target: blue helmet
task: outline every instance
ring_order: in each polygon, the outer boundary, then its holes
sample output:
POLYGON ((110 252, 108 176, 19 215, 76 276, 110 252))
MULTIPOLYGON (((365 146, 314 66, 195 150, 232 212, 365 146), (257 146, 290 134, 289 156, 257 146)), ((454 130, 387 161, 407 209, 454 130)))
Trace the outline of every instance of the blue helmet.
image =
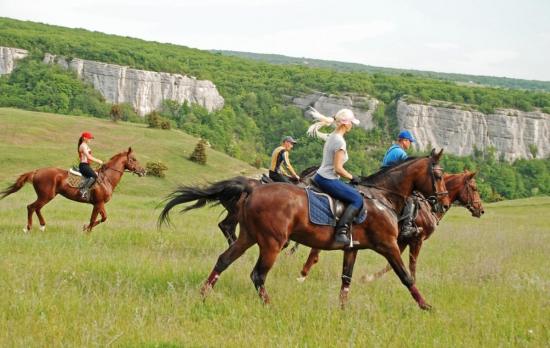
POLYGON ((398 138, 408 139, 412 142, 416 142, 413 137, 411 133, 407 130, 403 130, 399 133, 398 138))

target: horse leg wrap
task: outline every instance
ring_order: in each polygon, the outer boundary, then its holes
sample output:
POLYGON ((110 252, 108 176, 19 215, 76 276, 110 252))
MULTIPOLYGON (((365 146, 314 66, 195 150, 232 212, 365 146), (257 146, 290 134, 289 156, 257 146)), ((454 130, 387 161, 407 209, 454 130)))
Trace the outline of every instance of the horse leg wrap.
POLYGON ((424 307, 428 304, 427 303, 420 293, 415 284, 409 290, 412 296, 418 304, 419 306, 424 307))
POLYGON ((204 295, 208 294, 212 289, 217 281, 220 275, 220 273, 214 270, 213 270, 207 280, 203 286, 202 291, 201 289, 201 294, 204 295))
POLYGON ((340 294, 339 298, 341 307, 344 307, 348 299, 349 289, 349 285, 347 285, 343 284, 341 288, 340 294))
POLYGON ((268 294, 264 286, 262 286, 259 291, 259 295, 261 299, 262 299, 265 304, 269 304, 270 303, 270 299, 268 294))

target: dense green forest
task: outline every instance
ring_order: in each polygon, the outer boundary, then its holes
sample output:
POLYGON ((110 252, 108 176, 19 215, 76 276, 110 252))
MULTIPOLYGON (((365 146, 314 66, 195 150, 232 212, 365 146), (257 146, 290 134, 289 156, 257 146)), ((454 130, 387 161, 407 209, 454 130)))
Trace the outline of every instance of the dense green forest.
POLYGON ((221 50, 210 50, 211 53, 219 53, 226 56, 232 56, 239 57, 255 61, 260 61, 278 65, 300 65, 307 66, 311 68, 320 68, 329 69, 342 72, 361 72, 369 74, 381 73, 383 74, 400 76, 409 75, 420 77, 457 82, 472 85, 498 87, 510 89, 517 89, 546 92, 550 92, 550 81, 529 80, 500 77, 474 75, 414 70, 410 69, 402 69, 378 67, 361 64, 306 58, 289 57, 284 55, 268 54, 221 50))
MULTIPOLYGON (((75 71, 67 71, 58 66, 41 63, 45 53, 57 54, 69 60, 74 57, 128 66, 132 68, 189 75, 214 82, 226 102, 223 109, 210 112, 199 106, 166 101, 158 114, 174 127, 206 139, 218 150, 257 166, 267 166, 271 151, 279 145, 284 135, 292 135, 299 142, 291 153, 291 161, 297 170, 321 163, 323 141, 305 135, 310 122, 303 118, 301 110, 289 104, 290 97, 314 91, 336 94, 352 94, 379 99, 380 103, 373 115, 377 126, 367 132, 357 126, 347 136, 350 158, 346 166, 350 172, 365 175, 371 174, 378 169, 385 151, 398 132, 395 114, 397 100, 404 97, 421 103, 437 100, 450 102, 489 113, 500 106, 528 111, 538 108, 550 114, 550 93, 460 86, 453 82, 420 77, 409 74, 394 76, 381 73, 346 72, 295 65, 280 66, 169 44, 164 44, 88 31, 0 18, 0 46, 27 49, 30 53, 26 59, 19 61, 15 71, 0 78, 0 107, 11 107, 79 116, 109 118, 111 107, 99 93, 78 79, 75 71)), ((479 171, 477 182, 484 200, 512 199, 550 193, 550 159, 519 160, 511 164, 496 157, 494 149, 475 151, 472 157, 445 156, 445 167, 448 172, 460 172, 465 168, 479 171)), ((122 104, 122 121, 144 122, 128 105, 122 104)))

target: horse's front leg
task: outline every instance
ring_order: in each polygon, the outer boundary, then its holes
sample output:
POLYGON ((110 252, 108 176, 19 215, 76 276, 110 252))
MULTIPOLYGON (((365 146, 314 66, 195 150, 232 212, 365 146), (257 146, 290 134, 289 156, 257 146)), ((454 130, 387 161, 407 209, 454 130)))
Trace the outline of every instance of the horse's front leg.
POLYGON ((349 292, 349 286, 351 282, 352 278, 353 270, 358 250, 359 249, 354 249, 350 250, 346 250, 344 253, 343 262, 342 283, 340 294, 340 304, 343 309, 347 301, 349 292))
POLYGON ((392 244, 386 248, 379 248, 377 251, 386 258, 389 263, 401 281, 409 290, 412 296, 415 300, 421 309, 431 309, 431 307, 425 300, 422 296, 414 283, 413 278, 409 274, 406 268, 402 259, 400 251, 396 244, 392 244))
POLYGON ((105 211, 103 203, 97 203, 99 204, 95 204, 92 213, 90 220, 90 224, 88 225, 84 225, 84 230, 88 231, 87 232, 87 233, 91 233, 92 229, 100 223, 106 221, 107 217, 106 211, 105 211), (102 218, 101 219, 100 221, 96 221, 99 214, 100 214, 102 218))
POLYGON ((423 243, 422 239, 415 239, 409 243, 409 268, 411 276, 414 282, 416 283, 416 273, 418 256, 423 243))
MULTIPOLYGON (((362 276, 362 280, 366 282, 369 282, 375 279, 379 278, 393 268, 391 266, 388 262, 384 268, 377 272, 373 275, 366 275, 362 276)), ((402 254, 405 249, 407 246, 407 244, 403 242, 398 242, 399 244, 400 253, 402 254)))

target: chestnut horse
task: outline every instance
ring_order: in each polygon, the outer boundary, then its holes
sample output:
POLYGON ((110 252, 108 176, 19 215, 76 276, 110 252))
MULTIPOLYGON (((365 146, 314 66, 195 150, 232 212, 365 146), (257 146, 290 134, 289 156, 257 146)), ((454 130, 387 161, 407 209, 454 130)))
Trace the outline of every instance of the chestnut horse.
MULTIPOLYGON (((203 207, 209 203, 221 204, 227 210, 227 215, 218 225, 229 245, 233 244, 237 240, 236 231, 238 220, 239 206, 235 203, 230 205, 225 202, 213 202, 204 197, 204 192, 209 192, 202 189, 196 192, 189 190, 187 200, 183 202, 183 198, 181 195, 179 198, 178 204, 195 201, 198 201, 193 205, 182 210, 182 212, 203 207)), ((312 166, 299 173, 300 181, 290 180, 289 183, 302 187, 306 187, 308 184, 306 180, 315 176, 318 166, 312 166)), ((248 184, 252 189, 261 185, 263 181, 243 176, 239 176, 229 180, 235 180, 248 184)))
MULTIPOLYGON (((484 213, 484 208, 475 183, 474 178, 477 172, 471 173, 466 168, 462 174, 444 174, 445 185, 448 191, 448 197, 451 202, 456 202, 469 210, 473 217, 480 218, 484 213)), ((422 228, 421 232, 415 236, 407 238, 399 238, 398 243, 401 254, 408 245, 409 247, 409 270, 412 278, 416 283, 416 268, 418 256, 424 240, 426 240, 432 235, 444 214, 438 213, 435 214, 430 211, 430 207, 428 203, 424 201, 419 201, 420 207, 415 222, 417 226, 422 228)), ((298 278, 299 281, 304 281, 307 277, 312 266, 318 262, 318 256, 321 251, 320 249, 312 249, 301 271, 302 277, 298 278)), ((381 276, 390 270, 391 266, 388 264, 384 269, 371 276, 362 276, 363 281, 370 281, 381 276)))
POLYGON ((78 193, 79 188, 70 186, 68 183, 69 172, 65 170, 53 167, 43 168, 29 172, 20 176, 15 183, 4 190, 0 194, 0 199, 18 191, 27 183, 32 183, 37 195, 37 200, 31 204, 27 206, 28 214, 28 222, 26 227, 22 230, 27 233, 32 227, 32 217, 35 211, 40 223, 39 231, 44 231, 46 224, 41 212, 42 207, 53 199, 58 193, 71 200, 83 203, 89 203, 93 204, 93 209, 89 225, 84 225, 84 230, 90 233, 93 227, 106 220, 107 216, 104 206, 112 197, 115 187, 119 182, 125 170, 129 170, 139 176, 143 176, 147 173, 137 160, 130 146, 127 152, 123 152, 114 156, 100 167, 98 171, 97 187, 91 190, 89 201, 78 193), (95 221, 99 213, 102 217, 100 221, 95 221))
MULTIPOLYGON (((353 235, 354 245, 350 247, 334 244, 334 227, 312 224, 309 218, 308 198, 305 189, 280 183, 259 186, 254 189, 244 183, 233 180, 222 181, 211 186, 211 192, 218 192, 211 199, 237 201, 240 207, 239 218, 240 232, 236 242, 220 255, 214 268, 204 285, 201 292, 204 296, 212 289, 220 275, 224 271, 249 248, 256 243, 259 247, 259 258, 251 274, 251 278, 261 298, 265 303, 269 303, 269 297, 264 285, 268 273, 273 266, 279 253, 289 238, 310 247, 326 250, 344 250, 344 261, 340 299, 342 307, 346 302, 357 252, 361 249, 372 249, 386 258, 404 285, 408 288, 418 305, 424 309, 430 308, 418 290, 404 265, 397 242, 399 233, 397 212, 401 210, 407 197, 417 190, 431 201, 438 212, 444 212, 450 203, 446 194, 442 171, 439 163, 443 150, 436 154, 433 150, 430 156, 409 159, 397 166, 382 170, 370 176, 362 184, 376 185, 379 189, 380 199, 364 199, 368 211, 366 220, 353 226, 353 235)), ((159 223, 165 222, 171 207, 179 203, 176 195, 159 216, 159 223)), ((187 188, 181 186, 177 192, 185 193, 187 188)))

